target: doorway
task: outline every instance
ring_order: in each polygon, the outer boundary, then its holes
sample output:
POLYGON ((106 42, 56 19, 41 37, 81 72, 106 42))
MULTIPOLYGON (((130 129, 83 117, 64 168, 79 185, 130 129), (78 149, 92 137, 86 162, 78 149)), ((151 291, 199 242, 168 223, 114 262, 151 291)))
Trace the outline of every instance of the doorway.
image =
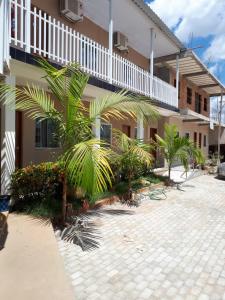
POLYGON ((20 111, 16 111, 16 125, 15 142, 15 167, 17 168, 21 168, 22 166, 22 112, 20 111))

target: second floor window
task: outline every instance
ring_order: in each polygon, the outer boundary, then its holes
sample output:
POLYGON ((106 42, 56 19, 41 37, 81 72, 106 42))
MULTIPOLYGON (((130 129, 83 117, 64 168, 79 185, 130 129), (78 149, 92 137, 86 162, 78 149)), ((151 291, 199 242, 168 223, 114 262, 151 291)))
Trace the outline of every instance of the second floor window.
POLYGON ((208 103, 207 98, 204 98, 204 111, 206 111, 207 113, 208 109, 208 103))
POLYGON ((56 126, 52 120, 50 119, 41 120, 39 117, 35 122, 35 147, 38 148, 58 148, 59 146, 59 141, 57 137, 56 128, 56 126))
MULTIPOLYGON (((180 99, 180 93, 181 87, 181 83, 179 80, 178 94, 178 99, 180 99)), ((176 79, 174 79, 174 87, 176 87, 176 79)))
POLYGON ((207 137, 208 136, 204 135, 203 146, 206 147, 207 145, 207 137))
POLYGON ((188 87, 187 88, 187 103, 190 104, 192 103, 192 89, 188 87))

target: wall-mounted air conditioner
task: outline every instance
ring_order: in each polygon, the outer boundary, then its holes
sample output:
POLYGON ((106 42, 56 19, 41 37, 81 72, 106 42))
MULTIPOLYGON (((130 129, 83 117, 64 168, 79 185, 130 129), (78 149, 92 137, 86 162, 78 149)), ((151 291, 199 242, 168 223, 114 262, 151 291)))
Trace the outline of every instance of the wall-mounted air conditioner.
POLYGON ((114 32, 113 39, 114 43, 114 47, 120 50, 121 51, 127 51, 128 49, 128 39, 125 35, 120 32, 114 32))
POLYGON ((80 0, 60 0, 60 10, 61 14, 71 21, 75 22, 83 20, 83 2, 80 0))

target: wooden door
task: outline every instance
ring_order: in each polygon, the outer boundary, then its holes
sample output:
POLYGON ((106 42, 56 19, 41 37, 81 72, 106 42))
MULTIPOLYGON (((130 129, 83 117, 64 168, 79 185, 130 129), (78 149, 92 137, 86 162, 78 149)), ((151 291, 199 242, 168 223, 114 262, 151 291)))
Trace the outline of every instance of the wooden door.
POLYGON ((16 128, 15 145, 15 164, 16 168, 21 168, 22 166, 22 112, 18 111, 16 111, 16 128))
POLYGON ((131 137, 131 127, 128 125, 122 125, 122 132, 124 133, 129 137, 131 137))

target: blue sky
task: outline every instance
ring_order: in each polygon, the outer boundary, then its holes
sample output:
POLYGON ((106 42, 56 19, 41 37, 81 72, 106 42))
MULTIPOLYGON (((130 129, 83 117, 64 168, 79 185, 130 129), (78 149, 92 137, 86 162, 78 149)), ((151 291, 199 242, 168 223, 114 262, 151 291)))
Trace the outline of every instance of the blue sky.
POLYGON ((145 0, 150 6, 167 25, 177 36, 182 41, 185 46, 192 48, 201 46, 201 48, 194 50, 198 55, 223 84, 225 84, 225 16, 224 18, 225 10, 225 0, 145 0))

